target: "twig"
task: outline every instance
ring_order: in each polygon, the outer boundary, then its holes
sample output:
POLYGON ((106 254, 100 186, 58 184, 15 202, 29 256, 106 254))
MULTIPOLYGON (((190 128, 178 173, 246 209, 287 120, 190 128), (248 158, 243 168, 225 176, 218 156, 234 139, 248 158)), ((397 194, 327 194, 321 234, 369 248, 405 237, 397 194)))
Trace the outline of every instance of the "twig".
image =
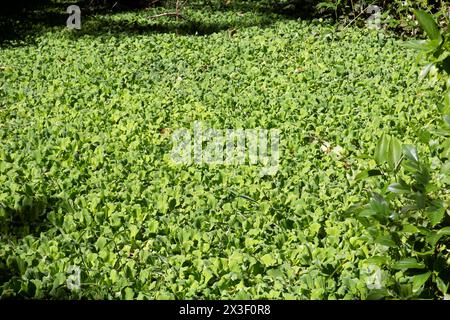
POLYGON ((360 16, 362 15, 360 14, 362 14, 366 11, 361 11, 357 16, 346 25, 345 25, 343 30, 345 29, 350 25, 360 16))
POLYGON ((182 15, 176 12, 167 12, 169 13, 165 13, 154 15, 147 18, 151 19, 155 19, 161 17, 168 16, 177 17, 175 18, 185 19, 182 15))

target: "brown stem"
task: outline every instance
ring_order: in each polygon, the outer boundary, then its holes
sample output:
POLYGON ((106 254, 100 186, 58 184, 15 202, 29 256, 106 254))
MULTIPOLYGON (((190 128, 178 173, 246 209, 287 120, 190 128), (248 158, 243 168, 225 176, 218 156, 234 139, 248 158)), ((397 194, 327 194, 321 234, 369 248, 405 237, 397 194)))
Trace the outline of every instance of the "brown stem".
POLYGON ((185 18, 180 14, 177 12, 167 12, 169 13, 165 13, 154 15, 147 18, 151 19, 155 19, 160 17, 169 16, 176 17, 178 20, 178 18, 183 19, 185 18))

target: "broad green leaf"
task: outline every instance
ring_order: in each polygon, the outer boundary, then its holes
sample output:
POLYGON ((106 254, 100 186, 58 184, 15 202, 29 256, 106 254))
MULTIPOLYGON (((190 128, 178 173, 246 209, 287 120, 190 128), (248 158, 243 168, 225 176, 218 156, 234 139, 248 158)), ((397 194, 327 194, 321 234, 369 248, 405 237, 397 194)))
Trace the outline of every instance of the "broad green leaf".
POLYGON ((389 136, 385 134, 382 134, 382 135, 378 141, 377 145, 376 145, 374 158, 378 165, 380 165, 386 162, 388 158, 389 147, 390 141, 391 140, 389 136))
POLYGON ((432 273, 430 272, 425 272, 427 273, 420 274, 413 277, 413 292, 415 292, 419 291, 430 277, 432 273))
POLYGON ((416 259, 412 258, 407 258, 400 260, 393 264, 392 267, 394 269, 424 269, 425 267, 425 265, 424 264, 417 261, 416 259))
POLYGON ((412 173, 416 173, 420 170, 420 166, 418 162, 413 161, 409 160, 404 160, 406 161, 402 161, 401 165, 407 172, 412 173))
POLYGON ((419 23, 423 30, 427 33, 428 37, 432 40, 435 40, 440 38, 440 33, 439 28, 432 15, 422 10, 414 10, 414 13, 419 23))
POLYGON ((447 283, 442 279, 438 276, 436 278, 436 284, 440 292, 444 295, 446 295, 448 290, 449 284, 447 283))
POLYGON ((404 46, 411 49, 420 50, 424 50, 424 47, 427 41, 428 40, 411 40, 404 43, 404 46))
POLYGON ((423 68, 422 69, 419 75, 419 79, 424 79, 429 73, 431 69, 434 65, 434 63, 430 63, 428 64, 423 68))
POLYGON ((440 223, 444 217, 445 212, 445 208, 442 207, 438 208, 432 207, 428 207, 425 212, 426 215, 428 219, 433 227, 440 223))
POLYGON ((128 287, 124 290, 125 295, 125 297, 124 295, 125 300, 132 300, 134 297, 134 292, 132 288, 128 287))
POLYGON ((394 183, 390 185, 389 184, 388 189, 389 191, 395 193, 402 194, 406 193, 410 193, 411 191, 409 187, 403 184, 398 183, 394 183))
POLYGON ((363 180, 369 177, 375 176, 382 175, 382 172, 379 170, 364 170, 356 175, 355 178, 356 181, 361 180, 363 180))
POLYGON ((392 247, 396 246, 396 243, 395 243, 390 235, 382 235, 384 236, 379 236, 379 237, 375 239, 375 243, 377 243, 388 247, 392 247))
POLYGON ((417 50, 422 50, 420 51, 428 52, 436 50, 439 46, 440 45, 440 41, 441 40, 438 39, 434 40, 415 40, 409 41, 406 43, 406 47, 417 50))
POLYGON ((390 211, 389 206, 386 200, 380 195, 374 192, 373 191, 372 196, 370 203, 370 209, 374 211, 375 213, 381 217, 385 217, 389 215, 390 211))
POLYGON ((391 169, 392 170, 396 169, 402 157, 402 145, 400 141, 396 138, 395 137, 391 137, 389 144, 388 164, 391 169))
POLYGON ((371 289, 368 294, 366 298, 368 300, 380 300, 388 296, 389 296, 389 292, 384 288, 382 289, 371 289))
POLYGON ((402 232, 407 233, 418 233, 419 231, 419 229, 413 225, 409 224, 407 224, 403 226, 402 232))
POLYGON ((444 115, 443 118, 444 124, 448 127, 450 128, 450 115, 444 115))
POLYGON ((405 156, 407 159, 412 161, 417 162, 419 161, 417 150, 414 146, 410 145, 403 145, 403 152, 405 156))
POLYGON ((273 266, 277 261, 276 260, 271 254, 265 254, 265 255, 261 257, 261 262, 267 267, 273 266))
POLYGON ((135 238, 139 231, 139 228, 135 225, 131 225, 129 226, 130 232, 130 236, 133 240, 135 238))
POLYGON ((267 274, 274 279, 279 278, 283 278, 284 276, 284 272, 283 274, 282 270, 278 269, 271 269, 267 271, 267 274))
POLYGON ((96 244, 97 248, 101 250, 102 249, 103 249, 106 244, 107 240, 103 237, 101 236, 97 239, 96 244))
POLYGON ((358 213, 357 217, 360 218, 369 218, 377 215, 377 212, 372 209, 369 208, 365 208, 358 213))
POLYGON ((432 231, 428 233, 426 237, 426 241, 432 246, 434 247, 439 241, 442 237, 446 236, 450 236, 450 227, 445 227, 437 231, 432 231))
POLYGON ((450 236, 450 227, 445 227, 439 230, 438 229, 438 233, 446 236, 450 236))
POLYGON ((366 260, 369 264, 373 264, 379 266, 381 266, 387 264, 389 260, 389 258, 384 256, 374 256, 366 260))

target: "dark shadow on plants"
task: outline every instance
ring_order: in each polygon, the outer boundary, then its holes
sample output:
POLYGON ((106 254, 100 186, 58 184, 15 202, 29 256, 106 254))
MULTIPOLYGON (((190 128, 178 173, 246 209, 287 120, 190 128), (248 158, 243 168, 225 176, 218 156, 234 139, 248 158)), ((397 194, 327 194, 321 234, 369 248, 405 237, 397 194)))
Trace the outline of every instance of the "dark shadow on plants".
MULTIPOLYGON (((47 213, 52 209, 54 201, 50 201, 45 199, 40 199, 24 196, 19 207, 15 208, 8 207, 0 204, 0 239, 3 241, 8 241, 13 243, 29 235, 35 236, 39 236, 40 233, 48 230, 51 226, 51 225, 47 218, 47 213)), ((9 281, 13 278, 20 276, 21 272, 17 261, 10 263, 7 262, 8 256, 0 258, 0 285, 9 281)))
POLYGON ((32 40, 28 38, 49 30, 54 27, 64 27, 69 16, 66 9, 71 5, 77 5, 83 9, 83 14, 89 15, 94 13, 99 14, 107 14, 130 11, 143 8, 148 5, 149 1, 139 0, 119 0, 115 1, 105 0, 86 0, 72 1, 68 0, 63 2, 51 0, 15 0, 2 4, 2 8, 0 12, 0 45, 32 40))
POLYGON ((85 19, 84 27, 80 30, 71 30, 71 36, 75 39, 84 35, 98 36, 109 35, 141 35, 155 33, 174 33, 180 35, 197 35, 202 36, 228 30, 233 34, 238 28, 253 27, 251 26, 266 27, 274 23, 273 18, 262 16, 258 17, 258 22, 247 21, 241 22, 237 21, 217 22, 206 21, 196 18, 189 18, 177 20, 172 18, 162 18, 158 20, 150 20, 144 23, 135 21, 117 21, 111 22, 108 16, 96 16, 85 19))
POLYGON ((0 285, 1 285, 7 282, 15 276, 17 276, 19 273, 17 269, 16 268, 12 269, 8 267, 7 267, 5 259, 0 259, 0 285))
POLYGON ((45 0, 30 1, 24 0, 19 0, 16 2, 11 2, 7 3, 0 13, 0 45, 4 45, 5 43, 25 40, 29 37, 37 34, 49 28, 60 25, 64 25, 67 18, 65 11, 67 7, 65 4, 57 3, 51 3, 51 1, 45 0))
POLYGON ((88 0, 55 2, 51 0, 20 0, 9 5, 0 14, 0 45, 27 43, 33 42, 33 37, 44 32, 50 32, 64 29, 69 15, 66 11, 69 6, 75 4, 81 8, 82 14, 81 18, 82 24, 81 30, 74 30, 74 35, 87 34, 97 36, 105 34, 120 34, 129 35, 153 33, 174 33, 184 35, 206 35, 230 29, 255 26, 265 27, 281 19, 302 18, 312 17, 315 0, 278 1, 268 0, 244 1, 189 1, 184 8, 196 12, 195 18, 187 14, 185 19, 179 21, 172 18, 164 17, 156 19, 150 19, 146 22, 129 21, 108 19, 114 14, 137 11, 145 16, 151 16, 151 10, 144 10, 149 8, 162 7, 158 11, 173 11, 171 2, 160 0, 120 0, 116 1, 104 0, 88 0), (248 13, 259 17, 250 21, 243 19, 236 19, 232 21, 218 21, 209 17, 214 13, 241 15, 248 13))
POLYGON ((240 1, 219 1, 217 5, 214 5, 214 1, 212 1, 212 7, 218 10, 233 10, 243 12, 255 12, 263 14, 277 14, 281 18, 296 18, 309 19, 315 16, 316 10, 316 5, 321 1, 317 0, 295 0, 287 1, 265 0, 244 0, 240 1))
POLYGON ((54 206, 54 201, 50 201, 46 199, 41 199, 30 197, 24 197, 19 207, 17 208, 5 207, 0 204, 0 230, 2 235, 10 239, 18 239, 26 237, 28 235, 39 236, 40 232, 45 232, 51 225, 47 218, 47 214, 54 206))

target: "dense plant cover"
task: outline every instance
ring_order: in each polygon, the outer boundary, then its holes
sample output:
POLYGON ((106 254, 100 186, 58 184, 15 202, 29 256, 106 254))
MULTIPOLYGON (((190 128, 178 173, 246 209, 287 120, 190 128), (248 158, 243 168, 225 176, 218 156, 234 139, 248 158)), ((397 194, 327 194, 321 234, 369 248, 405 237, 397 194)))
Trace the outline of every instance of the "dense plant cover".
MULTIPOLYGON (((274 13, 248 12, 233 9, 220 11, 188 6, 185 12, 190 21, 170 19, 148 20, 148 15, 164 12, 165 8, 85 17, 82 30, 67 30, 62 26, 49 27, 32 42, 0 48, 0 297, 125 299, 204 298, 360 299, 386 297, 395 284, 389 271, 373 259, 391 248, 391 243, 373 243, 363 221, 347 214, 347 208, 358 202, 365 191, 383 189, 386 182, 375 179, 361 180, 361 172, 378 164, 372 158, 380 136, 399 137, 404 145, 415 145, 419 136, 431 143, 418 146, 417 154, 428 152, 432 165, 443 151, 424 130, 424 124, 437 123, 441 116, 441 79, 433 77, 418 81, 419 66, 411 65, 418 53, 390 34, 349 26, 345 30, 319 21, 287 19, 274 13), (176 165, 170 161, 171 133, 178 128, 191 128, 195 120, 213 128, 275 128, 281 130, 281 162, 277 175, 260 177, 258 166, 176 165), (75 265, 81 272, 81 290, 70 290, 66 284, 75 265)), ((423 291, 424 275, 412 290, 397 296, 405 298, 429 296, 435 291, 423 291)), ((413 282, 409 270, 399 267, 394 279, 402 284, 413 282)), ((429 165, 429 174, 443 185, 441 167, 429 165)), ((448 218, 448 208, 443 205, 431 224, 439 231, 438 217, 448 218)), ((435 241, 440 247, 449 237, 445 234, 435 241)), ((449 200, 441 195, 442 203, 449 200)))

